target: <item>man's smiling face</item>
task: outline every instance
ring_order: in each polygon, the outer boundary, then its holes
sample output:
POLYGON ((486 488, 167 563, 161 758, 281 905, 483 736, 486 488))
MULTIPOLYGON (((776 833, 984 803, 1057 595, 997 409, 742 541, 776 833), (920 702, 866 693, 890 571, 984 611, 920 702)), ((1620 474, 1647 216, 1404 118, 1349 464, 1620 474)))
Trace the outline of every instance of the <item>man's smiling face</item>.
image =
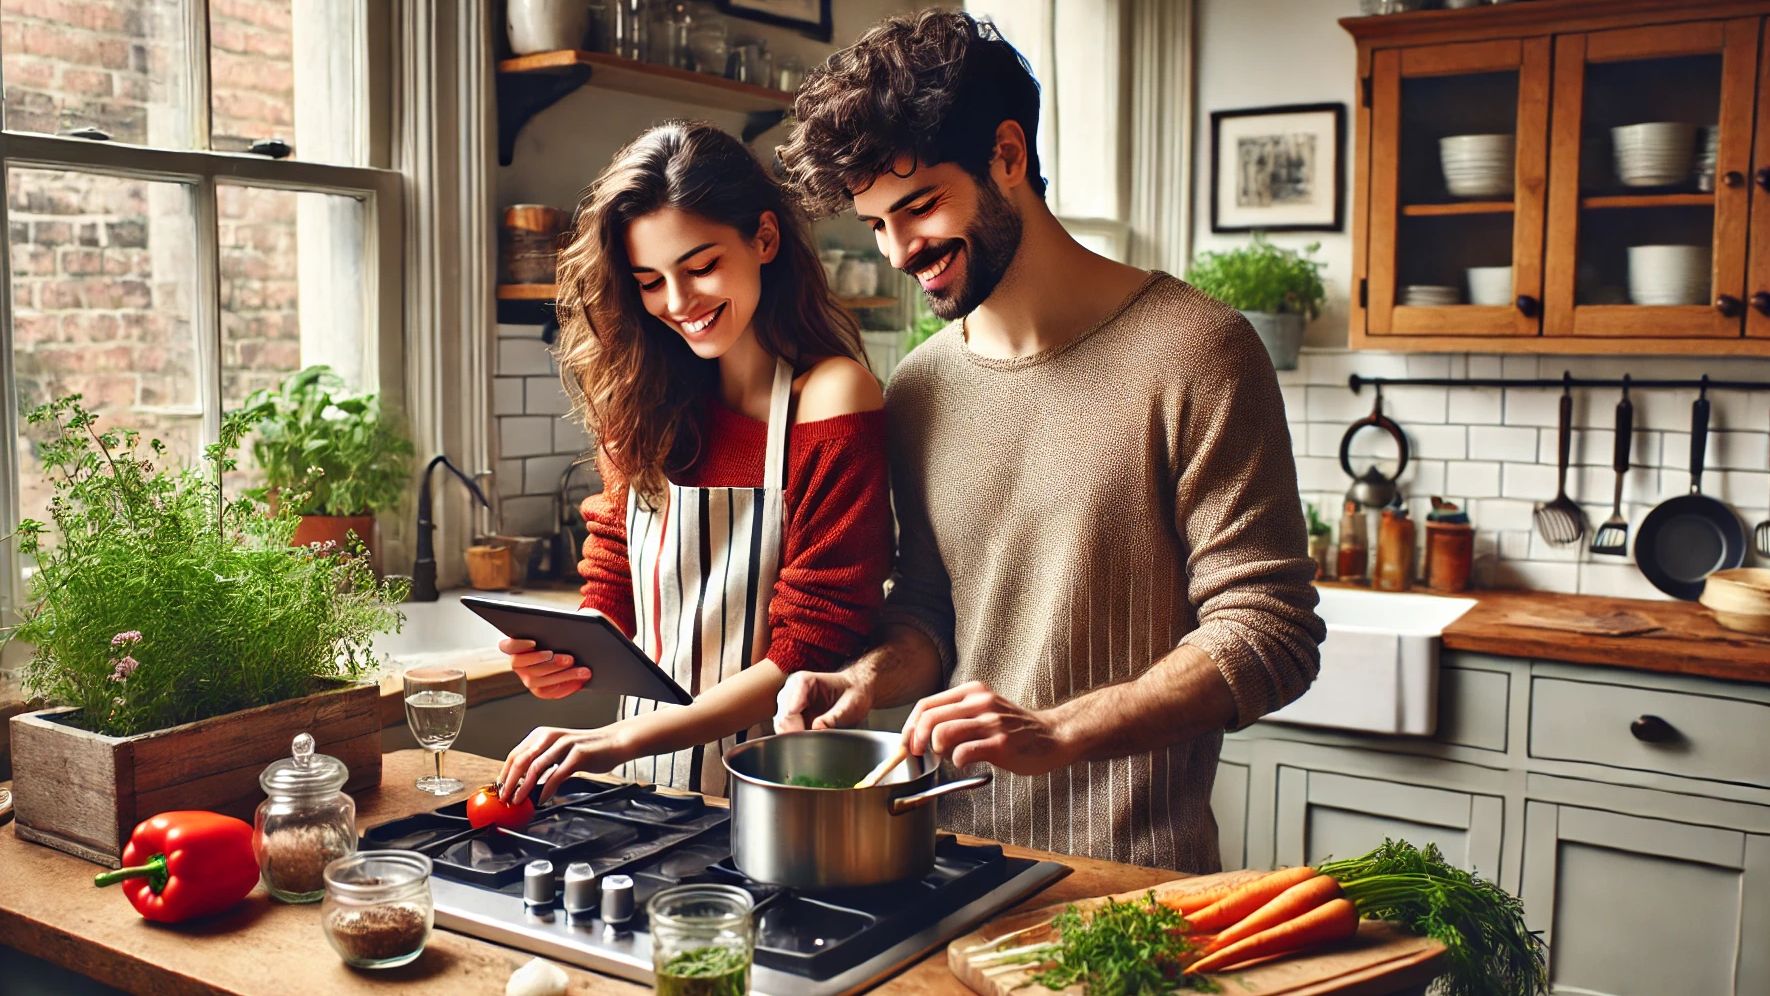
POLYGON ((947 321, 965 315, 987 300, 1006 272, 1019 248, 1022 229, 1020 214, 990 180, 980 180, 955 163, 920 164, 906 154, 864 190, 853 193, 857 217, 873 229, 879 249, 895 267, 917 278, 934 313, 947 321))

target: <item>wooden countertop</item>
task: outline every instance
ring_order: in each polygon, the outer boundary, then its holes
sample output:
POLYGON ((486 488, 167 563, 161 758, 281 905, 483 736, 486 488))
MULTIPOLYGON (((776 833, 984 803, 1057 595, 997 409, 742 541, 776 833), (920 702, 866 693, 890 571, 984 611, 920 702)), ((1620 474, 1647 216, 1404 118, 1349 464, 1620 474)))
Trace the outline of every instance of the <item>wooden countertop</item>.
MULTIPOLYGON (((1708 610, 1693 602, 1632 599, 1520 590, 1478 590, 1451 595, 1476 599, 1479 604, 1443 630, 1443 649, 1543 660, 1770 684, 1770 640, 1720 627, 1708 610)), ((1446 594, 1422 590, 1421 594, 1446 594)))
MULTIPOLYGON (((282 994, 294 987, 309 993, 401 993, 500 994, 510 973, 531 958, 530 954, 445 930, 436 930, 420 959, 405 967, 377 972, 350 970, 336 957, 321 933, 318 904, 293 906, 271 901, 261 886, 233 911, 199 923, 168 926, 142 920, 120 892, 90 885, 98 866, 18 838, 9 823, 0 835, 0 943, 131 992, 149 994, 282 994)), ((1092 896, 1135 890, 1180 877, 1177 873, 1008 847, 1009 853, 1064 862, 1073 873, 1016 908, 1030 909, 1092 896)), ((357 795, 359 829, 453 802, 420 795, 409 786, 429 765, 428 753, 410 749, 385 756, 382 789, 357 795)), ((936 950, 880 987, 881 992, 908 994, 959 994, 968 992, 945 966, 944 950, 936 950)), ((572 978, 570 993, 642 993, 646 987, 562 965, 572 978)), ((470 784, 491 780, 499 762, 451 751, 445 767, 470 784)))

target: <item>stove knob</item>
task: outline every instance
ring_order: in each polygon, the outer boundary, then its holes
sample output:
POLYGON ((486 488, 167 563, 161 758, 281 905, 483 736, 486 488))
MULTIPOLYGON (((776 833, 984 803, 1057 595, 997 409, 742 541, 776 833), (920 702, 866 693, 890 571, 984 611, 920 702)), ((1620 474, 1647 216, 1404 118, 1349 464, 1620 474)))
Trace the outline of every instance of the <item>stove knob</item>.
POLYGON ((601 915, 603 920, 612 925, 621 925, 631 920, 634 914, 634 883, 631 877, 624 875, 610 875, 603 879, 601 886, 601 915))
POLYGON ((588 862, 574 862, 567 866, 564 878, 564 908, 569 913, 576 914, 593 912, 596 907, 596 899, 594 891, 595 881, 591 866, 588 862))
POLYGON ((536 859, 525 865, 523 894, 525 904, 533 906, 550 906, 555 900, 554 867, 550 861, 543 859, 536 859))

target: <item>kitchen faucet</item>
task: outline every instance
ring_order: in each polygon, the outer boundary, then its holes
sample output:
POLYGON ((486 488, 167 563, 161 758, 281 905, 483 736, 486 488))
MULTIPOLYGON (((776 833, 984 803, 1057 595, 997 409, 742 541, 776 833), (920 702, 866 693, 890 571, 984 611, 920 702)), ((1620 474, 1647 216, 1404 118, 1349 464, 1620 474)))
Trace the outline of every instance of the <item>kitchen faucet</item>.
POLYGON ((438 600, 439 594, 435 583, 437 574, 432 535, 433 529, 430 475, 439 463, 461 480, 480 504, 489 509, 491 504, 482 490, 443 454, 438 454, 427 465, 422 478, 418 504, 417 518, 416 557, 412 573, 411 600, 429 602, 438 600))

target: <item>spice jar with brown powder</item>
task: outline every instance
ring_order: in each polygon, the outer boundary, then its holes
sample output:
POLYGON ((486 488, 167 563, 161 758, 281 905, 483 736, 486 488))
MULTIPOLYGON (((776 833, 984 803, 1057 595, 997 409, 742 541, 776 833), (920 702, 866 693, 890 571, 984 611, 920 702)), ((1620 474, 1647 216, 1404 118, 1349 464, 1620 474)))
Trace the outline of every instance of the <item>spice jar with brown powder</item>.
POLYGON ((361 851, 333 861, 324 870, 323 930, 330 944, 347 964, 360 968, 389 968, 409 963, 421 954, 434 924, 434 906, 430 885, 431 859, 421 853, 398 850, 361 851))
POLYGON ((302 903, 318 901, 325 893, 324 871, 329 863, 356 849, 355 802, 341 790, 349 776, 345 765, 334 757, 314 753, 314 738, 305 732, 294 737, 291 756, 270 764, 259 778, 267 797, 255 811, 253 843, 264 884, 272 896, 285 902, 302 903))

